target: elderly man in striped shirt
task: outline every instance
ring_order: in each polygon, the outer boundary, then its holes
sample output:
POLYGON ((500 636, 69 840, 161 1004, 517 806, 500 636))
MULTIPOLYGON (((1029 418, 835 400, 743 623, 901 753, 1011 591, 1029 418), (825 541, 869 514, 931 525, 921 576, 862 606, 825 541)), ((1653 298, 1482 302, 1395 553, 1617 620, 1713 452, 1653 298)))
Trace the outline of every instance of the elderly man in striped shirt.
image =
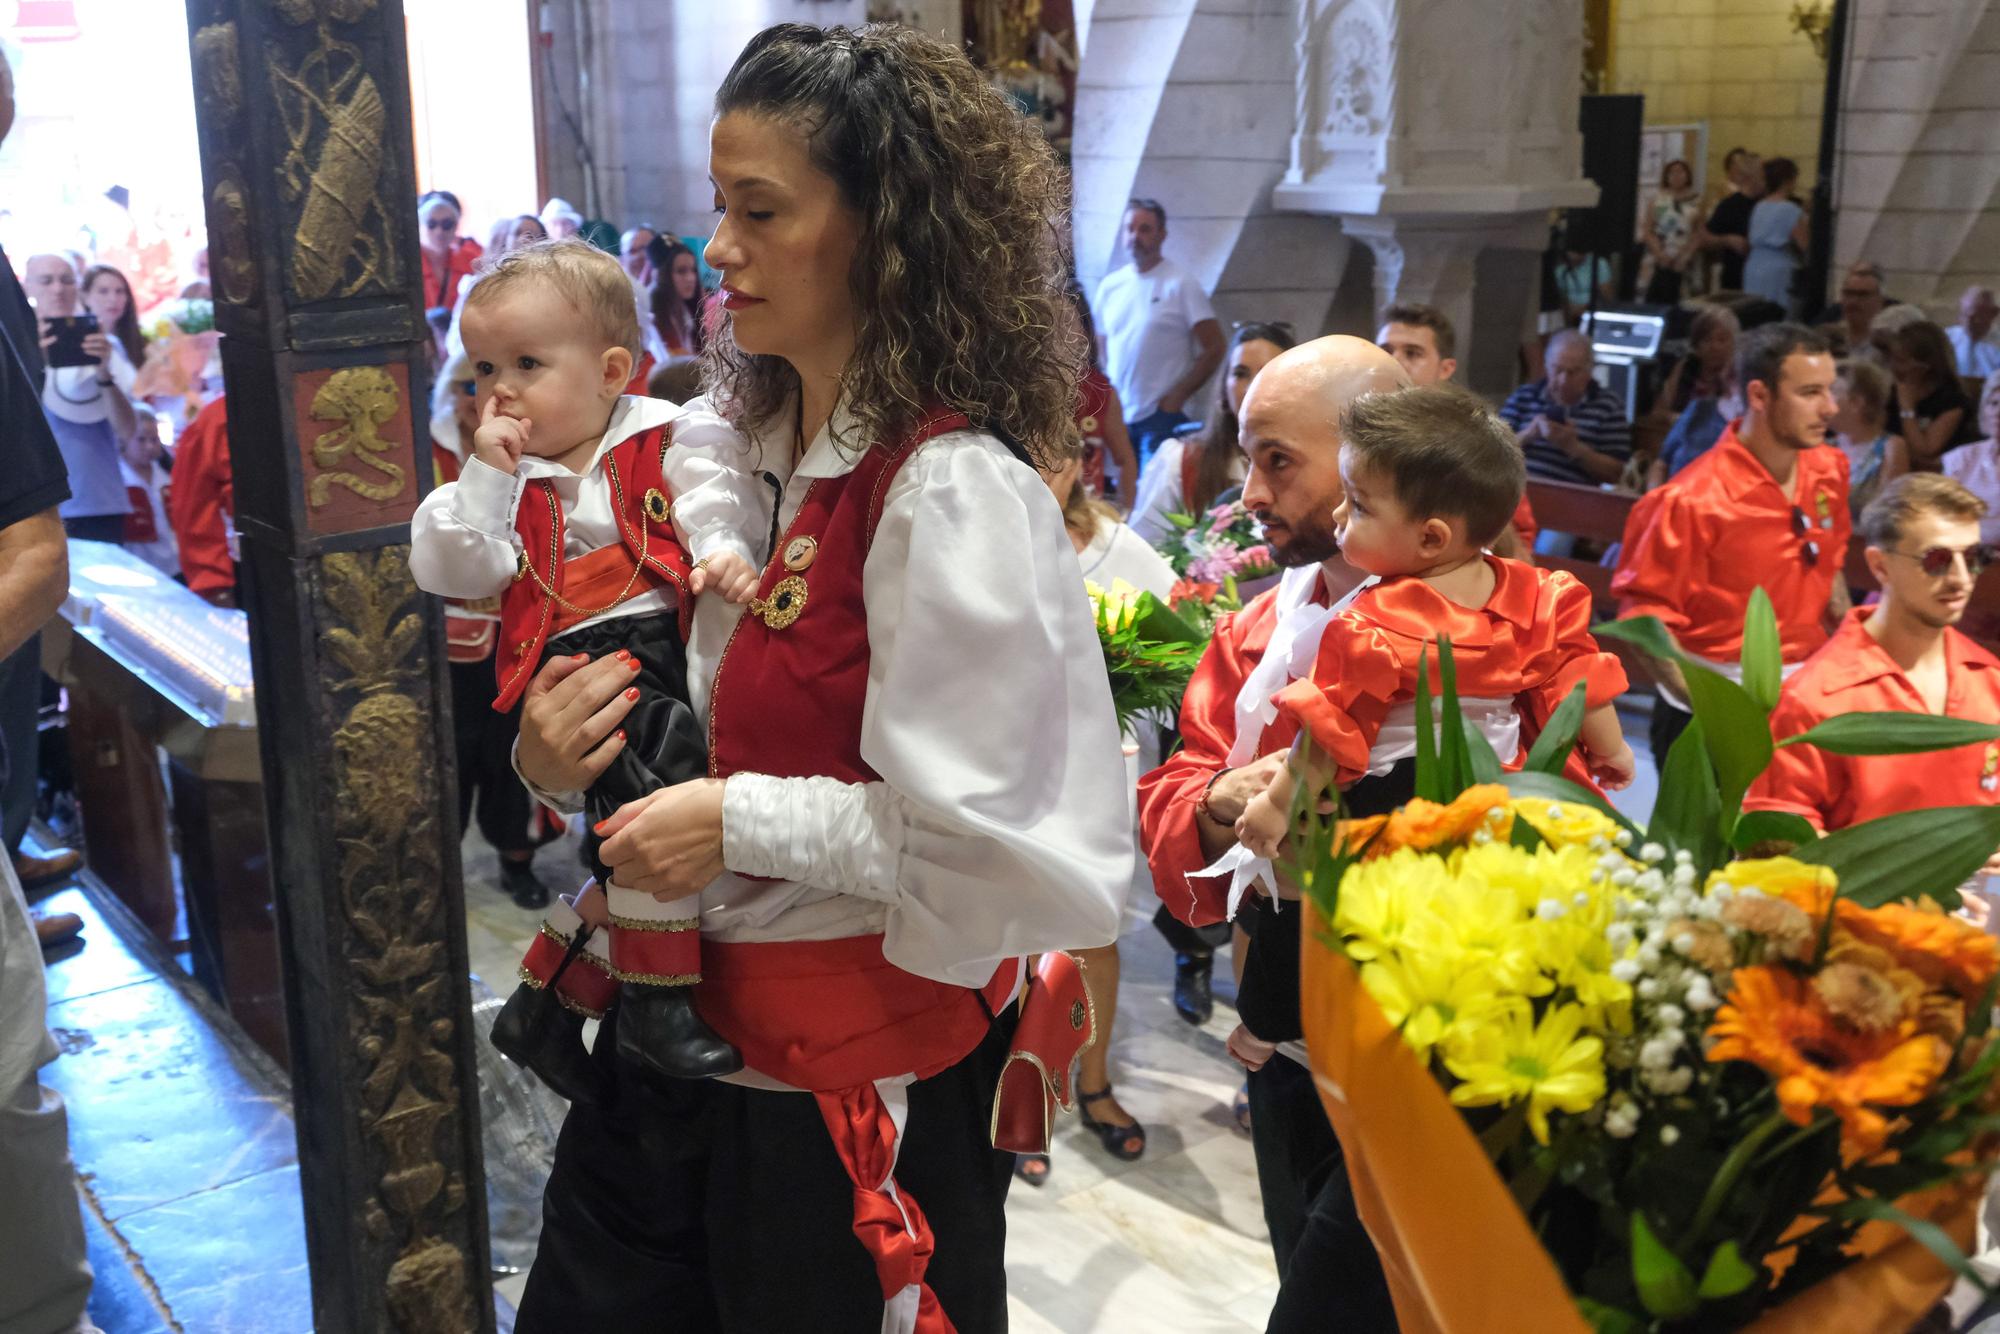
POLYGON ((1550 339, 1545 352, 1545 378, 1516 388, 1499 413, 1516 432, 1531 476, 1586 485, 1616 483, 1631 454, 1630 427, 1618 397, 1592 378, 1593 358, 1589 342, 1575 330, 1563 330, 1550 339))

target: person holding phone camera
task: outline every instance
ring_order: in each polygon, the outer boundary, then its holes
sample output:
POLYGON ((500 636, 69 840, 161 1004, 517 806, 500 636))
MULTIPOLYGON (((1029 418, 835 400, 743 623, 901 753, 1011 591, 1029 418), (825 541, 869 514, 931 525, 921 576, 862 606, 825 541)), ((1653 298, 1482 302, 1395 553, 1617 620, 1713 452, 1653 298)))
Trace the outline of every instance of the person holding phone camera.
POLYGON ((120 449, 137 431, 137 418, 128 393, 137 373, 123 347, 99 326, 96 316, 80 312, 78 273, 69 258, 58 253, 38 253, 26 260, 24 282, 36 312, 40 345, 46 365, 41 404, 68 471, 72 498, 61 505, 60 514, 68 537, 116 543, 122 540, 130 504, 120 470, 120 449))

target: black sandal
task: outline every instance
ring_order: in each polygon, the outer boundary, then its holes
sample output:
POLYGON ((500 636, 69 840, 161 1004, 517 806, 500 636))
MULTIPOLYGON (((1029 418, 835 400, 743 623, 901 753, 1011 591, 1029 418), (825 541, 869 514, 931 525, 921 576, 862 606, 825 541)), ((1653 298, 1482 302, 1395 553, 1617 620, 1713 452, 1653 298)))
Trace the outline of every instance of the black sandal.
POLYGON ((1105 1150, 1121 1161, 1134 1161, 1141 1157, 1146 1147, 1146 1131, 1144 1126, 1135 1119, 1130 1126, 1097 1121, 1087 1110, 1089 1104, 1109 1099, 1112 1091, 1109 1085, 1095 1093, 1078 1090, 1078 1114, 1083 1124, 1097 1134, 1105 1150), (1127 1147, 1134 1140, 1138 1141, 1136 1147, 1127 1147))
POLYGON ((1038 1188, 1046 1184, 1050 1174, 1051 1166, 1049 1154, 1016 1154, 1013 1170, 1015 1176, 1029 1185, 1038 1188))

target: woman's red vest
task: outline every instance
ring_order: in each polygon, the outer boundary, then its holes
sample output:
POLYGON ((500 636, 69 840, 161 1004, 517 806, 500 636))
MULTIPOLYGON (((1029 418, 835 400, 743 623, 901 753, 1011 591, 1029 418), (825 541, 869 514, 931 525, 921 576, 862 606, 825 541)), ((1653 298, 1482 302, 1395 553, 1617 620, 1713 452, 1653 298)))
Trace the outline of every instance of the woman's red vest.
MULTIPOLYGON (((741 772, 784 777, 828 776, 854 784, 880 779, 861 754, 859 743, 871 660, 862 573, 888 490, 903 466, 928 440, 969 425, 963 414, 939 412, 890 447, 870 447, 846 476, 815 479, 765 567, 755 606, 741 618, 719 661, 710 703, 710 773, 718 778, 741 772)), ((695 996, 704 1018, 742 1051, 749 1067, 798 1087, 829 1091, 905 1073, 929 1076, 962 1060, 987 1033, 991 1014, 1006 1004, 1018 976, 1018 961, 1006 961, 980 991, 916 977, 884 959, 880 934, 814 942, 703 943, 704 979, 695 996)))

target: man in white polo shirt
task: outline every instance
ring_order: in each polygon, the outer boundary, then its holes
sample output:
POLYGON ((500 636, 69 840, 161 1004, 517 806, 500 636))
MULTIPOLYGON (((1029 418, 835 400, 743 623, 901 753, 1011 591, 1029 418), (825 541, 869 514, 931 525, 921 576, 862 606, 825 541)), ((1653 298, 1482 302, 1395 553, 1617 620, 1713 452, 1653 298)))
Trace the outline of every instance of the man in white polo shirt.
POLYGON ((1165 209, 1156 200, 1132 199, 1124 216, 1124 237, 1133 262, 1112 272, 1100 283, 1093 306, 1107 374, 1117 393, 1129 434, 1143 465, 1158 442, 1189 420, 1183 409, 1190 396, 1215 372, 1224 355, 1224 338, 1207 296, 1196 280, 1161 253, 1167 233, 1165 209))

